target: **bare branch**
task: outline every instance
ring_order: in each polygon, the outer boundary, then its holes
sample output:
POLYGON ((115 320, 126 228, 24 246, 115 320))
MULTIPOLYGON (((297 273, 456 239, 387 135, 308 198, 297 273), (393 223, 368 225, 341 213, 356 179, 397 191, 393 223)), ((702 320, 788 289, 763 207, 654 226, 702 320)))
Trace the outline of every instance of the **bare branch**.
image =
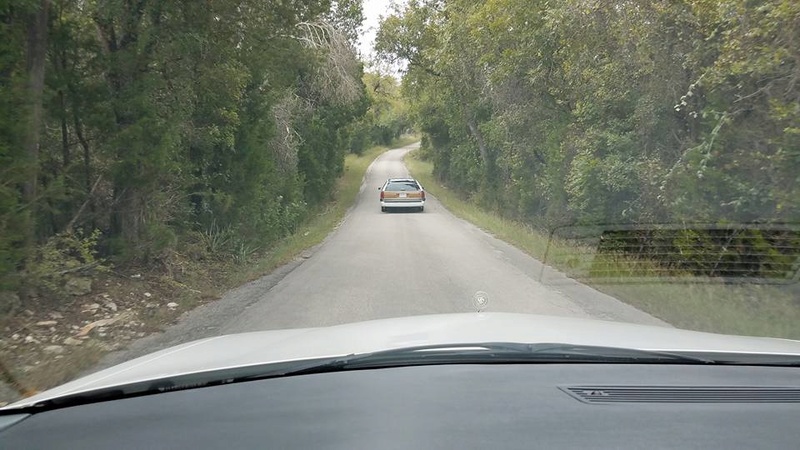
POLYGON ((102 179, 102 176, 99 176, 96 180, 89 193, 88 194, 86 199, 74 216, 67 225, 65 229, 66 232, 70 233, 75 223, 90 202, 95 191, 99 184, 102 179))
POLYGON ((351 103, 357 100, 361 94, 359 63, 356 53, 346 36, 327 22, 301 22, 297 26, 301 34, 293 37, 306 47, 320 51, 324 54, 325 60, 323 64, 316 72, 313 83, 315 89, 320 95, 324 99, 343 104, 351 103))
POLYGON ((271 109, 276 129, 276 133, 270 142, 270 146, 275 154, 280 167, 286 172, 290 173, 295 171, 297 167, 297 152, 299 147, 302 143, 302 138, 297 132, 294 127, 296 120, 308 111, 308 104, 293 92, 288 92, 285 96, 278 101, 271 109))

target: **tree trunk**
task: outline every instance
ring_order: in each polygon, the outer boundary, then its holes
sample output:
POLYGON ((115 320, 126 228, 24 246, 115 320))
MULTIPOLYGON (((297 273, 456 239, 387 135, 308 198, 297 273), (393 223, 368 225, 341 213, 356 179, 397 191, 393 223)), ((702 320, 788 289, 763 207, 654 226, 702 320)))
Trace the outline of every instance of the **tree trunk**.
POLYGON ((62 148, 62 158, 63 170, 66 171, 70 165, 71 159, 68 136, 67 115, 67 110, 65 96, 63 91, 59 90, 58 94, 61 111, 60 124, 61 128, 62 148))
MULTIPOLYGON (((117 23, 111 18, 98 16, 94 18, 105 53, 111 62, 106 73, 106 79, 112 99, 112 108, 117 132, 121 132, 137 122, 138 116, 123 106, 137 77, 141 76, 142 63, 136 60, 141 59, 136 49, 138 44, 139 30, 144 12, 143 1, 125 0, 124 5, 124 17, 117 23)), ((111 181, 113 186, 110 226, 112 235, 120 237, 127 244, 135 244, 139 238, 141 210, 143 203, 139 201, 138 187, 130 181, 133 173, 125 173, 114 177, 111 181)), ((116 152, 118 163, 126 160, 126 147, 118 144, 116 152)))
POLYGON ((488 166, 489 162, 488 150, 483 139, 483 136, 474 120, 469 120, 467 124, 471 134, 476 141, 480 152, 481 158, 485 166, 488 166))
POLYGON ((475 119, 471 118, 467 120, 467 124, 470 134, 476 141, 483 165, 483 176, 482 187, 488 192, 489 198, 496 199, 498 182, 498 174, 496 156, 486 143, 483 135, 475 119))
POLYGON ((26 25, 27 29, 26 46, 26 68, 28 76, 28 99, 30 107, 25 138, 25 152, 31 164, 30 174, 23 186, 23 200, 29 204, 35 201, 38 178, 38 160, 42 126, 44 78, 45 74, 48 27, 50 0, 40 0, 38 9, 27 18, 26 25))

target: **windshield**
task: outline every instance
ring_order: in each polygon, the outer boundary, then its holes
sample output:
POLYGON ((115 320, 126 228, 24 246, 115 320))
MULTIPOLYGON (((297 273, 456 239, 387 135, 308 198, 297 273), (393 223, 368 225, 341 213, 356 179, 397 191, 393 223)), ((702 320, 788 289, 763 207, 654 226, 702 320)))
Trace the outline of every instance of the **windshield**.
POLYGON ((419 190, 419 186, 414 182, 405 181, 407 182, 391 182, 386 185, 385 190, 388 191, 404 191, 415 190, 413 191, 419 190))
MULTIPOLYGON (((39 0, 0 4, 0 366, 0 406, 128 360, 193 340, 243 332, 321 327, 371 320, 450 313, 504 312, 600 320, 716 333, 800 340, 800 3, 794 0, 683 0, 679 1, 529 0, 306 0, 291 2, 240 0, 205 2, 202 8, 175 0, 156 2, 39 0), (414 195, 376 193, 422 190, 414 195)), ((409 324, 398 339, 412 346, 429 344, 409 324)), ((325 337, 305 346, 325 349, 325 337)), ((239 348, 219 358, 234 361, 239 348)))

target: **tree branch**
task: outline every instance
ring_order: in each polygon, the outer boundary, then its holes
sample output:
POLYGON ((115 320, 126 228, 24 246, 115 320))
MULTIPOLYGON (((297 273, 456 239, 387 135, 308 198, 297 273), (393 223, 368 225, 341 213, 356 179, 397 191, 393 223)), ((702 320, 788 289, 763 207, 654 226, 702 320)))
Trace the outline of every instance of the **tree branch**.
POLYGON ((87 198, 70 221, 65 228, 65 232, 71 233, 74 225, 77 220, 90 202, 93 195, 102 178, 103 177, 99 175, 87 196, 87 198))

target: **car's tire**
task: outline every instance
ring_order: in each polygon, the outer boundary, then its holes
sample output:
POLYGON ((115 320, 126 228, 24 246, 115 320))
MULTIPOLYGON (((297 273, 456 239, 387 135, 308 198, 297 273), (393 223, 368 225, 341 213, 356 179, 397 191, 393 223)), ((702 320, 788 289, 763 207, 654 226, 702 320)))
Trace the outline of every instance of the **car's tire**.
POLYGON ((418 212, 420 212, 420 213, 424 211, 424 206, 420 206, 419 208, 418 206, 418 212))
POLYGON ((381 212, 386 212, 386 208, 385 207, 381 207, 381 212))

